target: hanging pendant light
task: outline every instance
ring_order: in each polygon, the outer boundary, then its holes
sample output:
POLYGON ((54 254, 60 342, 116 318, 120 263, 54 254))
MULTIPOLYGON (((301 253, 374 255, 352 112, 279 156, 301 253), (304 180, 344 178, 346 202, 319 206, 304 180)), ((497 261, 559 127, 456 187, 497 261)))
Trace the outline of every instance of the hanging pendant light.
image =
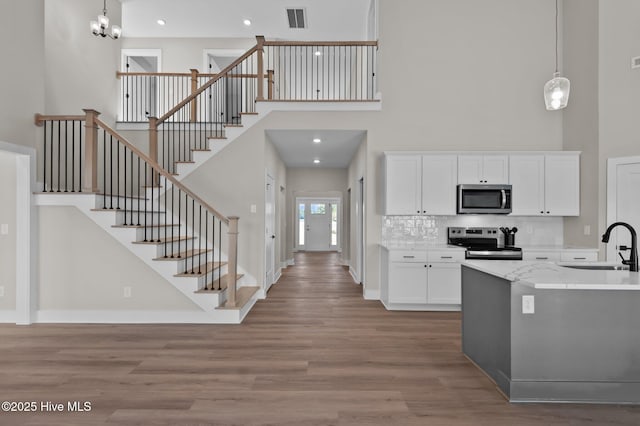
POLYGON ((570 92, 570 82, 566 77, 561 77, 558 68, 558 0, 555 0, 556 11, 555 20, 555 71, 552 79, 547 82, 544 87, 544 96, 546 108, 548 110, 557 110, 565 108, 567 106, 570 92))
POLYGON ((94 36, 109 37, 113 39, 118 39, 121 35, 122 30, 120 26, 114 24, 111 28, 111 34, 106 33, 106 31, 109 26, 109 18, 107 17, 106 0, 103 0, 103 14, 98 16, 96 21, 90 21, 90 27, 91 31, 94 36))

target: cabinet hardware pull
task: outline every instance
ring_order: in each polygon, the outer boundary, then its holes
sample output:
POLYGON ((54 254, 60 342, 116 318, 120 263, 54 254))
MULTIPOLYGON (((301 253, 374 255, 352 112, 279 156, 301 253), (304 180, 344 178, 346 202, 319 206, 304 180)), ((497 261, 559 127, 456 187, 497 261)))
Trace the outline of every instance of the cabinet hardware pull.
POLYGON ((536 257, 536 260, 548 260, 548 257, 536 257))
POLYGON ((415 256, 403 256, 403 258, 410 259, 415 258, 415 256))
POLYGON ((574 260, 586 260, 586 257, 574 257, 574 260))
POLYGON ((452 256, 442 256, 439 258, 444 259, 452 259, 452 256))

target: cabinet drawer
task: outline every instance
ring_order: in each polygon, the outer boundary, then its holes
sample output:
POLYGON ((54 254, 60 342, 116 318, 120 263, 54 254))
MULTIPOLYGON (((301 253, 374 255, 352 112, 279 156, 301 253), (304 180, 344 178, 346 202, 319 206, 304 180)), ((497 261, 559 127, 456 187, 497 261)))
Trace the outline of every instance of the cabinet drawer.
POLYGON ((423 263, 427 261, 427 251, 391 251, 389 255, 389 260, 392 262, 418 262, 423 263))
POLYGON ((568 261, 598 261, 598 255, 597 251, 575 250, 563 250, 561 254, 561 261, 565 262, 568 261))
POLYGON ((464 251, 442 250, 444 251, 427 251, 427 260, 430 262, 458 262, 464 260, 465 254, 464 256, 464 251))
POLYGON ((527 252, 525 249, 523 252, 523 261, 549 261, 553 262, 561 260, 561 251, 539 252, 527 252))

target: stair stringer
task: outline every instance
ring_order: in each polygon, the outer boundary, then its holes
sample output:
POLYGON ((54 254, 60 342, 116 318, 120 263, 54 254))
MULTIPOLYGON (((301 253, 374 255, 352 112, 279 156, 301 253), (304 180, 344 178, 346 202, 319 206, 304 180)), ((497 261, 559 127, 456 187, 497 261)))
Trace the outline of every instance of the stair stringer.
MULTIPOLYGON (((199 285, 199 277, 174 277, 178 272, 178 262, 169 262, 155 261, 157 250, 157 246, 134 244, 137 230, 130 228, 112 228, 116 223, 117 210, 107 212, 101 211, 93 211, 98 203, 99 196, 95 194, 75 194, 35 194, 35 202, 36 206, 60 206, 75 207, 84 214, 109 235, 117 241, 183 294, 191 301, 202 310, 204 315, 195 315, 191 312, 184 313, 188 318, 187 322, 219 324, 240 324, 258 298, 260 292, 256 292, 246 304, 240 309, 231 310, 227 309, 215 309, 223 304, 226 300, 226 292, 196 293, 199 285)), ((168 322, 152 319, 148 322, 168 322)), ((172 311, 172 320, 175 320, 176 313, 172 311)), ((239 287, 246 285, 238 281, 239 287)), ((145 322, 138 319, 132 322, 145 322)))

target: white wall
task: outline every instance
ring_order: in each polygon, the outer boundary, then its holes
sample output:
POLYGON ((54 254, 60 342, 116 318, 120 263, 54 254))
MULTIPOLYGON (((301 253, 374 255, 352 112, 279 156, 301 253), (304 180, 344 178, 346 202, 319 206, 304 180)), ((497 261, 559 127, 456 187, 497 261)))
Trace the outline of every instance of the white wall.
POLYGON ((31 0, 29 1, 3 1, 1 6, 0 21, 0 55, 4 58, 2 68, 2 77, 0 81, 0 140, 18 145, 35 146, 37 130, 33 123, 33 114, 44 111, 44 0, 31 0))
POLYGON ((565 243, 569 245, 596 247, 599 241, 598 222, 599 196, 597 189, 599 176, 595 171, 599 166, 599 134, 598 64, 599 60, 598 43, 598 0, 564 0, 564 74, 571 80, 571 93, 568 107, 560 113, 563 117, 563 149, 568 150, 581 151, 581 171, 580 216, 564 219, 565 243), (584 235, 584 226, 591 227, 591 235, 584 235))
POLYGON ((227 39, 205 38, 125 38, 122 39, 122 49, 161 49, 162 53, 162 61, 161 68, 163 72, 175 72, 188 73, 190 69, 197 69, 203 73, 209 72, 203 68, 204 64, 203 49, 234 49, 245 51, 256 45, 256 39, 227 39))
POLYGON ((107 234, 82 213, 73 207, 40 207, 39 299, 39 310, 137 310, 200 311, 197 306, 114 239, 107 234), (131 287, 131 298, 123 298, 125 286, 131 287))
POLYGON ((633 0, 599 1, 599 80, 598 89, 600 114, 599 119, 599 235, 606 229, 606 163, 608 158, 615 157, 640 155, 640 120, 638 119, 640 110, 640 69, 631 69, 630 63, 631 57, 640 56, 640 2, 633 0))
POLYGON ((366 139, 361 143, 350 164, 348 170, 348 189, 350 189, 348 196, 350 197, 349 202, 348 218, 349 222, 349 231, 348 250, 344 251, 344 256, 351 268, 356 270, 357 240, 357 224, 356 208, 359 183, 360 179, 366 177, 367 144, 366 139))
POLYGON ((12 154, 0 151, 0 224, 7 224, 9 231, 8 235, 0 235, 0 285, 4 290, 4 295, 0 297, 0 311, 12 311, 16 309, 16 228, 16 157, 12 154))
MULTIPOLYGON (((102 119, 108 123, 114 121, 117 112, 118 90, 118 81, 115 74, 119 63, 121 40, 93 36, 89 29, 89 20, 95 20, 102 11, 102 3, 83 0, 46 0, 45 5, 45 61, 46 77, 45 84, 46 114, 82 114, 82 108, 94 109, 102 113, 102 119)), ((108 15, 111 24, 121 24, 121 5, 119 1, 111 0, 107 2, 108 15)))

